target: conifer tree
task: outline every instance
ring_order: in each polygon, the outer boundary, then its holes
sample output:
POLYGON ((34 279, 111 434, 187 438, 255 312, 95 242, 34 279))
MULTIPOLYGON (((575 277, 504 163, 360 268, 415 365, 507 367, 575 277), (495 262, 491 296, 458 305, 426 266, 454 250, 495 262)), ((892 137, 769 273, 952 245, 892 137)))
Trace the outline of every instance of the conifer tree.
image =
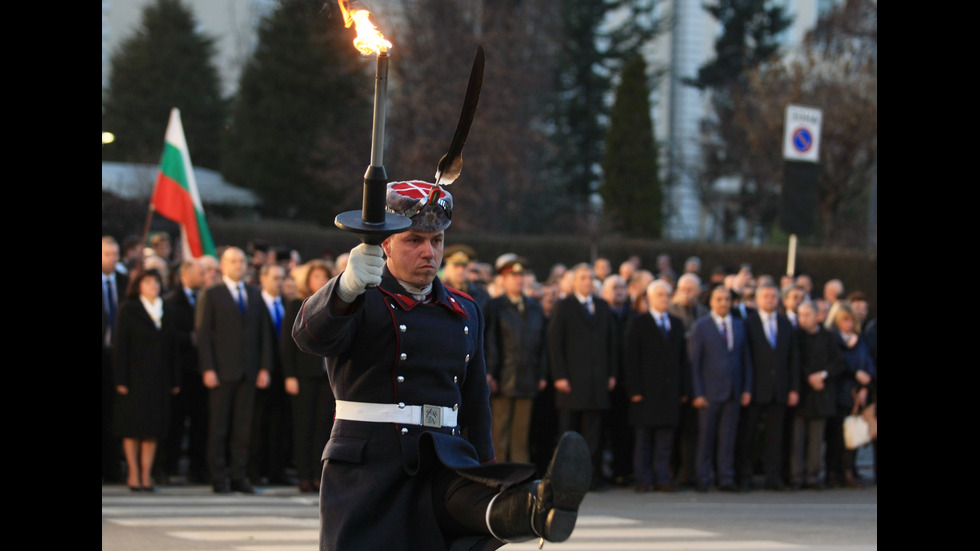
POLYGON ((632 236, 658 238, 661 233, 663 197, 659 172, 658 149, 654 138, 653 121, 651 116, 650 93, 646 72, 647 64, 642 56, 636 56, 625 65, 610 115, 610 124, 607 136, 603 166, 604 180, 600 189, 606 221, 611 229, 632 236))
POLYGON ((143 163, 159 163, 170 112, 173 107, 179 108, 189 149, 195 166, 218 168, 220 138, 226 115, 226 103, 221 95, 220 78, 212 60, 215 50, 213 39, 196 31, 197 24, 190 9, 177 0, 157 0, 144 9, 140 25, 133 35, 124 40, 111 58, 111 69, 108 86, 103 95, 103 130, 114 133, 116 141, 103 147, 103 160, 143 163))
POLYGON ((353 47, 354 29, 347 29, 337 6, 311 0, 283 0, 260 25, 257 48, 243 72, 222 159, 222 173, 227 180, 254 190, 263 200, 263 215, 314 220, 331 226, 335 215, 358 205, 362 190, 363 174, 370 160, 371 104, 374 88, 369 72, 375 66, 353 47))

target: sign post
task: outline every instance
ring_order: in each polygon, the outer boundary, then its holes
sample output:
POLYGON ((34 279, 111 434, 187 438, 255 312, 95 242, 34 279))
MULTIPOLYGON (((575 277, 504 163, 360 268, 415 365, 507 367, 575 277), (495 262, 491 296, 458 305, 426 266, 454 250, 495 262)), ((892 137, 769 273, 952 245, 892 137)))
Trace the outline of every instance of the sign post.
POLYGON ((795 243, 797 234, 806 235, 813 233, 816 218, 818 166, 822 117, 822 110, 814 108, 790 104, 786 108, 784 128, 783 150, 784 164, 780 212, 780 225, 783 230, 791 235, 791 240, 795 243))

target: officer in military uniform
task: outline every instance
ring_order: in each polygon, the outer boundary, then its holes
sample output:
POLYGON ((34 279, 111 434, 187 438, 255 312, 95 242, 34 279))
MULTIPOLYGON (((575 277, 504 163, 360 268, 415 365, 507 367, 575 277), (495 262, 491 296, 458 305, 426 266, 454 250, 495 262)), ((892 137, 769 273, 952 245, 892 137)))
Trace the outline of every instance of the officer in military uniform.
POLYGON ((484 320, 480 308, 468 294, 445 287, 436 275, 442 261, 444 236, 452 215, 453 197, 441 187, 418 181, 388 183, 387 210, 410 217, 411 228, 386 239, 381 246, 362 244, 352 249, 346 270, 305 301, 294 322, 293 337, 303 351, 328 357, 328 371, 337 405, 332 434, 325 449, 320 495, 321 549, 421 549, 494 549, 506 543, 539 538, 563 542, 573 531, 579 505, 590 485, 591 462, 582 437, 572 431, 562 436, 542 480, 534 480, 535 466, 523 463, 495 463, 484 354, 484 320))

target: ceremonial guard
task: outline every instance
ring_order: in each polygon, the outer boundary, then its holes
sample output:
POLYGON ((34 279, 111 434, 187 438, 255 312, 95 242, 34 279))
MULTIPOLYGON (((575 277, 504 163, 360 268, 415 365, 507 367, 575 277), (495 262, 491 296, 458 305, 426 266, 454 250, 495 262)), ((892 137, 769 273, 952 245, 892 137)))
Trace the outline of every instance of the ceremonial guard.
POLYGON ((320 490, 321 550, 382 550, 495 549, 506 543, 540 538, 550 541, 565 541, 573 530, 579 506, 590 486, 591 463, 583 438, 573 431, 563 435, 541 480, 536 479, 533 463, 496 463, 491 433, 491 418, 484 352, 484 316, 473 297, 444 285, 437 275, 443 259, 445 234, 453 214, 453 196, 443 188, 459 176, 462 149, 482 79, 482 47, 474 65, 462 116, 450 150, 439 163, 435 183, 416 181, 386 183, 385 210, 411 225, 374 242, 371 235, 351 250, 347 268, 304 302, 295 318, 292 336, 302 351, 327 357, 327 370, 336 401, 336 417, 325 451, 320 490))

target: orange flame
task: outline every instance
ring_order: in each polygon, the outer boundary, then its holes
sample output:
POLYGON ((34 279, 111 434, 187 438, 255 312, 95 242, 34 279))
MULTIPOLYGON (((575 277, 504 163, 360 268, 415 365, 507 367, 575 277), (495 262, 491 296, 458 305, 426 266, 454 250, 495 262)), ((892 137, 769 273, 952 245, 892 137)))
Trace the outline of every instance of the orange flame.
POLYGON ((349 0, 337 0, 345 20, 345 28, 350 28, 352 24, 356 26, 357 36, 353 42, 356 49, 363 55, 386 53, 392 46, 391 42, 387 40, 370 20, 370 12, 366 10, 349 10, 349 0))

